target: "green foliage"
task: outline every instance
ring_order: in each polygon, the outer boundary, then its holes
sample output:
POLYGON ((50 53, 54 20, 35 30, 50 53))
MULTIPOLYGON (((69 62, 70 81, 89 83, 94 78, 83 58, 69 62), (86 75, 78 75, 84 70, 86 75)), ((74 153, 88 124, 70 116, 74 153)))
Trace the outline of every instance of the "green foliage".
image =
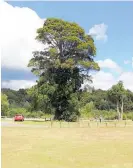
POLYGON ((31 112, 30 112, 27 117, 36 118, 42 118, 46 115, 42 112, 40 111, 35 112, 35 111, 31 112))
POLYGON ((102 116, 105 120, 113 120, 118 119, 118 115, 116 111, 111 111, 113 110, 108 111, 104 110, 100 110, 99 112, 101 117, 102 116))
POLYGON ((129 112, 125 115, 128 117, 125 118, 130 119, 133 121, 133 112, 129 112))
POLYGON ((90 96, 91 98, 91 94, 86 91, 81 91, 80 94, 79 99, 80 97, 80 107, 84 107, 90 100, 91 102, 90 96))
POLYGON ((117 100, 120 104, 122 98, 126 93, 125 88, 124 90, 123 82, 119 81, 121 82, 118 82, 118 84, 112 86, 112 87, 108 92, 108 98, 113 102, 117 102, 117 100))
POLYGON ((128 119, 133 121, 133 112, 126 112, 128 113, 124 113, 123 118, 124 120, 128 120, 128 119))
POLYGON ((9 114, 11 118, 12 117, 13 117, 17 114, 21 114, 25 116, 29 115, 28 114, 27 110, 24 108, 10 108, 9 114))
POLYGON ((79 114, 80 116, 79 109, 79 105, 78 94, 77 93, 73 93, 72 95, 71 93, 70 99, 68 101, 68 107, 67 111, 64 111, 62 115, 62 118, 66 120, 67 121, 77 121, 79 114))
MULTIPOLYGON (((87 90, 81 91, 77 94, 78 93, 71 94, 71 95, 68 100, 69 105, 67 110, 64 112, 63 116, 66 120, 71 121, 75 121, 77 120, 77 116, 80 116, 84 118, 97 118, 101 116, 105 119, 109 119, 110 120, 114 119, 118 119, 118 114, 115 110, 116 108, 116 104, 113 104, 110 100, 109 102, 108 97, 107 95, 108 91, 104 91, 99 89, 98 90, 92 89, 92 92, 88 92, 87 90), (90 111, 90 106, 91 102, 93 102, 94 108, 93 107, 90 111)), ((47 87, 50 85, 42 85, 46 87, 41 87, 39 88, 39 92, 40 98, 38 98, 38 94, 37 89, 35 93, 33 89, 37 88, 36 86, 24 91, 29 92, 28 96, 30 101, 25 100, 21 99, 21 103, 17 104, 16 100, 19 100, 22 96, 17 92, 21 93, 18 91, 3 89, 1 90, 7 93, 4 94, 14 95, 15 92, 16 97, 14 96, 10 97, 9 107, 8 114, 5 114, 11 117, 18 113, 22 113, 25 117, 34 117, 45 118, 45 116, 49 118, 55 113, 54 108, 49 106, 51 104, 46 101, 47 100, 47 96, 48 94, 52 96, 54 92, 54 87, 47 87), (36 92, 36 97, 37 105, 38 109, 32 109, 34 104, 32 104, 34 101, 34 96, 36 92), (14 102, 16 102, 16 106, 15 107, 14 102), (23 104, 23 108, 22 109, 21 104, 23 104), (43 94, 40 93, 42 92, 43 94)), ((132 92, 128 90, 126 92, 126 96, 124 100, 124 110, 123 119, 133 119, 133 111, 132 107, 133 99, 133 92, 132 92)), ((68 89, 64 89, 64 90, 67 94, 69 93, 69 89, 70 89, 71 92, 72 87, 68 89)))
POLYGON ((2 93, 7 95, 9 103, 9 106, 12 108, 21 107, 28 106, 25 108, 30 108, 30 103, 31 101, 27 93, 27 90, 25 89, 20 89, 17 91, 9 89, 4 89, 4 88, 0 91, 2 91, 2 93))
POLYGON ((10 108, 9 115, 11 117, 13 117, 17 114, 21 114, 25 116, 23 117, 30 118, 45 118, 45 114, 41 111, 35 111, 29 112, 27 109, 23 108, 10 108))
POLYGON ((48 48, 43 51, 33 51, 33 57, 29 63, 29 67, 32 67, 32 72, 37 75, 39 79, 37 84, 31 92, 30 94, 34 100, 33 105, 33 109, 37 109, 41 106, 46 109, 52 109, 55 115, 55 119, 71 120, 75 120, 75 119, 79 114, 79 109, 77 104, 79 104, 79 100, 74 96, 74 94, 78 95, 81 85, 85 79, 90 81, 90 77, 87 73, 91 70, 99 70, 98 64, 94 61, 94 57, 96 54, 96 49, 94 44, 94 40, 90 36, 85 34, 85 32, 79 25, 75 23, 71 23, 60 19, 52 18, 48 18, 45 22, 42 28, 37 30, 37 35, 36 39, 40 42, 44 44, 48 45, 48 48))
POLYGON ((108 97, 111 102, 116 103, 117 110, 118 116, 118 117, 121 121, 123 118, 124 101, 126 98, 126 91, 125 89, 122 81, 119 81, 118 84, 117 84, 113 86, 112 87, 108 92, 108 97))
POLYGON ((80 112, 82 117, 85 117, 90 118, 94 115, 92 113, 95 107, 93 102, 89 102, 91 103, 87 103, 83 108, 81 108, 80 112))
POLYGON ((6 95, 2 93, 1 96, 1 116, 8 116, 9 110, 9 104, 8 100, 7 95, 6 95))
POLYGON ((132 92, 129 90, 126 91, 126 96, 124 100, 124 111, 133 111, 133 92, 132 92))
POLYGON ((55 89, 54 86, 50 86, 50 85, 46 83, 40 86, 40 84, 42 81, 40 80, 38 84, 39 85, 36 85, 33 87, 27 90, 28 95, 32 98, 31 105, 31 111, 35 111, 36 109, 36 111, 40 110, 44 112, 45 113, 49 114, 53 114, 54 113, 54 109, 51 105, 50 101, 50 97, 52 96, 55 89))

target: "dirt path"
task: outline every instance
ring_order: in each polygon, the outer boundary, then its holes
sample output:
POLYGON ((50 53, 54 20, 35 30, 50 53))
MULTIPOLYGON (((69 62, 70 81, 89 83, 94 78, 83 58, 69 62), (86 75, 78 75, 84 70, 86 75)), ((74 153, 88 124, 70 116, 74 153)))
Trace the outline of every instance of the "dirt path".
POLYGON ((40 128, 45 127, 43 128, 48 128, 48 126, 40 125, 32 125, 24 124, 20 124, 16 122, 8 121, 1 121, 1 127, 22 127, 35 128, 40 128))

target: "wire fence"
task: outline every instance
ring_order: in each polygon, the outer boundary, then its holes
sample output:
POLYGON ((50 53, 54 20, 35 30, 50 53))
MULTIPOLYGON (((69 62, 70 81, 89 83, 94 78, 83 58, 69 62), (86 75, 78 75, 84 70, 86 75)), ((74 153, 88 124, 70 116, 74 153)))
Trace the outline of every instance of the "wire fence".
POLYGON ((100 122, 96 121, 87 121, 71 122, 66 122, 62 121, 58 122, 56 121, 52 121, 48 124, 47 122, 47 125, 49 125, 49 127, 53 128, 57 127, 62 128, 106 128, 104 127, 109 128, 115 127, 114 128, 118 127, 116 128, 121 127, 133 127, 133 121, 115 121, 111 120, 113 121, 104 121, 100 122))
MULTIPOLYGON (((86 120, 80 119, 79 121, 75 122, 58 121, 53 120, 49 118, 42 119, 34 118, 25 118, 25 121, 23 122, 15 122, 15 123, 20 124, 28 125, 26 124, 35 125, 40 125, 44 126, 48 128, 110 128, 127 127, 133 127, 133 121, 131 120, 124 120, 120 121, 116 120, 105 120, 101 121, 97 120, 90 121, 92 120, 86 120)), ((13 120, 13 118, 2 118, 2 121, 6 121, 14 123, 14 118, 13 120)))

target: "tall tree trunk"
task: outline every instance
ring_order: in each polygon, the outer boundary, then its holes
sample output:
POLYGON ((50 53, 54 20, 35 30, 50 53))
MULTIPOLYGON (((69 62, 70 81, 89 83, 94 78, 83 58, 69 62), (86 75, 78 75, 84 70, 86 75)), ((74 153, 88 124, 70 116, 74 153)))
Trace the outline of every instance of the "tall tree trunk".
POLYGON ((117 99, 117 110, 118 116, 118 120, 120 120, 120 115, 121 117, 120 113, 119 106, 119 101, 117 99))
POLYGON ((61 118, 60 119, 61 115, 60 110, 56 109, 54 117, 54 120, 60 120, 61 118))
POLYGON ((120 116, 120 120, 123 120, 123 98, 122 96, 121 105, 121 111, 120 116))

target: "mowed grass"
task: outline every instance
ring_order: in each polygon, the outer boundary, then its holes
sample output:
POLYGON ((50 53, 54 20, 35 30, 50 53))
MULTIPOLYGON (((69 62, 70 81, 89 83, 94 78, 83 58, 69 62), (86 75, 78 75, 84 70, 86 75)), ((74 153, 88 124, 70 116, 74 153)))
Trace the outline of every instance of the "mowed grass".
POLYGON ((90 128, 58 128, 22 127, 2 127, 2 168, 56 168, 133 168, 133 127, 106 127, 102 128, 98 127, 90 128))

